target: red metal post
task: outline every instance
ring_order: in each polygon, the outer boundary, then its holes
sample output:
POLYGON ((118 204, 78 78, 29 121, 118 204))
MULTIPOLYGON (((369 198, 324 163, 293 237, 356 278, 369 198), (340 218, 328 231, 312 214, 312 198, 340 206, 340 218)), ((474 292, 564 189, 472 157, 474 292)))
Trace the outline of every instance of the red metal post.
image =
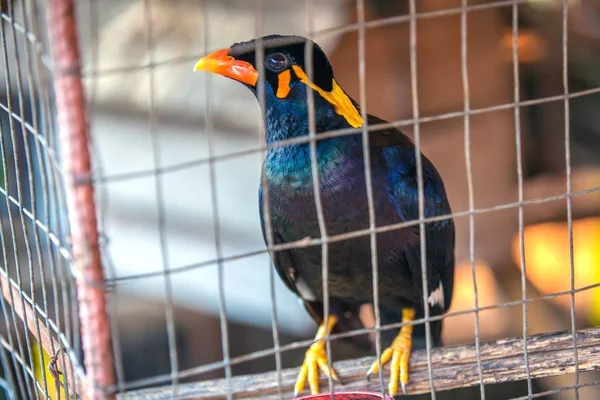
POLYGON ((103 285, 104 276, 99 248, 99 242, 93 184, 90 179, 91 171, 88 143, 88 129, 86 103, 82 81, 75 9, 73 0, 47 0, 46 5, 46 15, 54 69, 54 85, 58 123, 60 137, 62 165, 66 187, 66 194, 70 225, 75 268, 78 273, 77 282, 78 301, 82 343, 85 359, 86 381, 82 388, 85 393, 79 393, 83 398, 96 400, 115 398, 105 393, 106 389, 114 384, 113 358, 103 285))

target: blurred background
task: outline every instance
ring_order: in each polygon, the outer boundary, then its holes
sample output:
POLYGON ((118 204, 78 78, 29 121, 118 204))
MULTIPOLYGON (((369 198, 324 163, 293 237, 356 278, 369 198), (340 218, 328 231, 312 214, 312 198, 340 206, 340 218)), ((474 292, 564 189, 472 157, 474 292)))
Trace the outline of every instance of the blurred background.
MULTIPOLYGON (((262 154, 253 150, 262 145, 258 104, 249 91, 233 81, 191 71, 194 64, 204 53, 261 35, 316 32, 314 37, 329 56, 339 83, 355 100, 359 98, 357 32, 340 29, 358 22, 355 0, 297 1, 197 0, 82 0, 77 3, 83 72, 88 101, 98 206, 109 287, 109 308, 117 341, 120 380, 126 382, 171 372, 167 324, 173 318, 179 370, 223 360, 217 258, 235 258, 223 262, 223 293, 231 357, 273 347, 272 325, 271 268, 260 231, 257 192, 262 154), (214 158, 215 187, 211 187, 209 158, 214 158)), ((569 127, 564 124, 562 0, 518 1, 518 77, 513 74, 513 5, 506 1, 469 0, 469 5, 497 3, 495 7, 483 7, 468 13, 467 63, 471 111, 470 124, 471 158, 475 208, 486 210, 474 216, 474 249, 469 248, 469 217, 456 218, 457 234, 455 292, 451 312, 475 308, 470 253, 474 254, 479 308, 522 299, 521 264, 525 259, 528 299, 571 290, 570 247, 565 197, 523 206, 524 259, 521 255, 518 207, 499 207, 519 201, 516 137, 520 138, 524 201, 566 194, 565 130, 570 131, 572 192, 600 187, 600 0, 569 1, 568 44, 569 127), (517 114, 510 103, 522 102, 517 114)), ((0 91, 5 183, 1 197, 13 196, 56 233, 57 241, 65 242, 60 199, 47 210, 40 190, 37 203, 29 188, 42 185, 47 168, 60 160, 35 143, 55 141, 53 122, 39 117, 53 110, 51 94, 44 110, 30 85, 49 85, 35 77, 18 82, 17 69, 25 76, 28 52, 48 53, 43 26, 36 26, 34 1, 0 2, 5 53, 0 91), (40 132, 35 140, 22 139, 35 125, 40 132)), ((426 15, 417 22, 418 95, 423 152, 435 163, 444 178, 454 213, 469 210, 463 115, 453 114, 465 110, 462 79, 460 13, 446 11, 461 7, 461 0, 418 0, 417 11, 426 15)), ((366 0, 366 79, 368 112, 390 121, 412 118, 409 40, 408 1, 366 0), (395 16, 401 23, 374 23, 395 16)), ((600 282, 600 192, 592 191, 572 199, 575 288, 585 287, 600 282)), ((282 344, 313 337, 316 327, 295 298, 275 276, 275 299, 282 344)), ((528 304, 527 333, 533 334, 571 329, 570 294, 528 304)), ((521 305, 480 311, 478 331, 482 341, 523 335, 523 311, 521 305)), ((575 294, 576 327, 596 326, 600 321, 600 291, 596 288, 575 294)), ((474 342, 475 329, 473 313, 447 318, 443 338, 448 345, 474 342)), ((31 267, 21 239, 2 247, 5 266, 31 267)), ((273 356, 233 366, 234 375, 274 370, 273 356)), ((504 399, 528 394, 526 382, 502 385, 502 390, 487 390, 488 398, 504 399)), ((573 375, 533 381, 536 393, 574 384, 573 375)), ((365 355, 342 344, 334 344, 334 360, 365 355)), ((304 349, 283 353, 283 367, 299 366, 304 349)), ((480 398, 478 388, 445 393, 443 398, 480 398)), ((0 210, 4 231, 9 224, 9 210, 19 204, 1 201, 0 210)), ((579 399, 600 399, 599 387, 581 388, 579 399)), ((74 290, 65 283, 62 303, 50 304, 55 308, 67 303, 74 290)), ((60 260, 48 244, 41 244, 41 256, 60 260)), ((553 399, 573 399, 573 390, 548 396, 553 399)), ((599 380, 597 374, 581 374, 581 382, 599 380)), ((193 379, 221 378, 222 372, 212 372, 193 379)), ((371 313, 365 309, 364 322, 373 324, 371 313)), ((43 280, 38 279, 34 291, 43 291, 43 280)), ((402 129, 412 136, 412 125, 402 129)), ((76 335, 76 321, 70 329, 76 335)))

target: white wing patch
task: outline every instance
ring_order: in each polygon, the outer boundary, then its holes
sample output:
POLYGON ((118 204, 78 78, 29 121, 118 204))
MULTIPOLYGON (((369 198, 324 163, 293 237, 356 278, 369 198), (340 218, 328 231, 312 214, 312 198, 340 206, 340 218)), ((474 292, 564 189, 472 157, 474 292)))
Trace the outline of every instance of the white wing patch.
POLYGON ((432 307, 435 305, 439 305, 443 310, 444 306, 444 291, 442 283, 440 282, 439 286, 432 292, 431 292, 429 297, 428 298, 428 302, 432 307))
POLYGON ((311 301, 315 301, 318 299, 315 295, 305 282, 301 277, 297 277, 296 282, 296 287, 301 296, 304 300, 311 301))
POLYGON ((316 301, 317 298, 310 288, 309 288, 307 284, 301 277, 297 276, 295 272, 297 272, 293 268, 289 268, 288 272, 290 276, 294 282, 297 290, 302 300, 311 301, 316 301))

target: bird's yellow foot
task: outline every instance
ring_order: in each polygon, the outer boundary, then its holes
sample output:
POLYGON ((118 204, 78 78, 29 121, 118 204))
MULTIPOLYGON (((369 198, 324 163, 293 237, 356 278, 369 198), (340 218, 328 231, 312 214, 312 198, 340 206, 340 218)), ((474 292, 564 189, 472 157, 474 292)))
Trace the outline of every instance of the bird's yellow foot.
MULTIPOLYGON (((294 392, 294 397, 297 397, 302 391, 307 380, 310 387, 311 394, 319 394, 319 369, 324 373, 331 376, 332 379, 338 382, 340 381, 334 369, 329 367, 326 352, 325 341, 318 341, 311 345, 307 351, 296 382, 294 392)), ((323 322, 319 328, 314 341, 325 338, 326 332, 330 333, 337 321, 336 316, 329 316, 327 323, 323 322)))
MULTIPOLYGON (((408 366, 411 352, 413 325, 404 325, 401 329, 389 348, 385 349, 381 355, 381 364, 382 366, 391 359, 390 368, 390 380, 388 386, 388 391, 391 396, 396 396, 398 389, 398 383, 400 382, 403 394, 407 394, 406 387, 408 380, 408 366)), ((404 308, 402 315, 402 322, 414 321, 416 311, 413 309, 404 308)), ((367 372, 367 381, 375 373, 379 371, 378 361, 375 361, 367 372)))

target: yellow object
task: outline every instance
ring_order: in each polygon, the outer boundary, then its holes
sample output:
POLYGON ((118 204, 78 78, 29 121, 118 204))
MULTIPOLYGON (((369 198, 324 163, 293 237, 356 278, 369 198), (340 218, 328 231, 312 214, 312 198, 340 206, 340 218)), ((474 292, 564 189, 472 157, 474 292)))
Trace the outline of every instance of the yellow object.
POLYGON ((305 84, 320 94, 324 98, 333 105, 336 113, 344 117, 351 126, 355 128, 360 128, 363 124, 363 120, 359 112, 350 99, 341 88, 334 79, 332 83, 332 89, 329 93, 308 80, 308 77, 301 67, 294 65, 293 68, 294 72, 301 82, 305 84))
MULTIPOLYGON (((593 246, 591 250, 592 255, 591 260, 592 267, 589 276, 591 280, 591 284, 600 283, 600 220, 596 220, 591 246, 593 246)), ((595 288, 590 290, 590 303, 587 312, 587 316, 590 323, 597 326, 600 326, 600 288, 595 288)))
POLYGON ((287 97, 291 89, 290 86, 291 77, 291 73, 289 69, 282 72, 278 75, 278 87, 276 95, 277 97, 282 99, 287 97))
MULTIPOLYGON (((32 354, 34 371, 35 379, 43 389, 44 387, 44 378, 42 372, 42 365, 45 369, 45 373, 47 381, 48 389, 48 398, 51 400, 58 400, 59 398, 56 392, 56 385, 55 380, 48 368, 48 363, 50 362, 51 356, 47 354, 45 350, 42 348, 43 359, 44 361, 40 363, 40 348, 37 342, 34 342, 32 346, 32 354)), ((60 388, 60 399, 66 399, 65 394, 64 388, 60 388)))
MULTIPOLYGON (((390 370, 390 380, 388 386, 388 391, 391 396, 396 396, 398 389, 398 381, 401 384, 403 393, 406 394, 406 386, 408 382, 408 368, 412 344, 413 325, 404 325, 397 336, 392 343, 391 346, 384 351, 381 356, 381 364, 382 366, 391 359, 390 370)), ((404 308, 402 316, 402 322, 409 322, 414 320, 416 312, 414 309, 404 308)), ((378 362, 376 360, 372 365, 367 373, 367 379, 374 373, 378 373, 379 369, 378 362)))
POLYGON ((304 361, 301 367, 295 386, 294 397, 297 397, 302 391, 308 378, 311 394, 319 394, 318 372, 319 368, 326 374, 331 376, 333 380, 340 381, 334 369, 329 367, 326 352, 325 341, 320 340, 326 336, 326 333, 330 333, 337 321, 335 316, 329 315, 327 323, 324 321, 319 328, 315 337, 316 343, 313 343, 306 352, 304 361))
MULTIPOLYGON (((527 227, 524 232, 525 256, 527 276, 532 283, 541 293, 546 294, 571 291, 571 277, 568 223, 545 223, 527 227)), ((574 288, 577 289, 600 283, 600 218, 589 218, 573 221, 574 288)), ((600 288, 594 288, 575 293, 575 302, 576 312, 585 313, 590 321, 597 325, 600 324, 600 288)), ((519 235, 517 234, 513 242, 513 256, 516 263, 520 266, 520 256, 519 235)), ((559 296, 554 300, 565 307, 570 307, 571 295, 559 296)))

